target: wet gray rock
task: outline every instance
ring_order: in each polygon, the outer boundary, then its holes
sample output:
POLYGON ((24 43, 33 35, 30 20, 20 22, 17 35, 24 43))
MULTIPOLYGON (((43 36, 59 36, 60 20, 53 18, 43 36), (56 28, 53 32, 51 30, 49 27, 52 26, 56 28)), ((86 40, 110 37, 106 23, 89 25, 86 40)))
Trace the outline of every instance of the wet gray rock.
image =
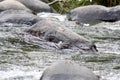
POLYGON ((40 38, 49 42, 56 43, 58 49, 73 49, 73 51, 75 47, 76 48, 80 50, 89 51, 91 51, 96 52, 97 50, 95 45, 93 44, 95 43, 93 43, 87 39, 79 35, 66 27, 62 24, 59 23, 59 22, 51 20, 45 19, 46 20, 42 20, 37 23, 34 25, 28 30, 26 31, 29 33, 33 35, 34 36, 36 36, 40 38))
POLYGON ((79 66, 81 65, 75 63, 71 61, 61 61, 56 63, 55 63, 51 66, 46 69, 43 73, 41 78, 39 79, 42 80, 99 80, 98 76, 97 76, 89 69, 83 66, 79 66))
POLYGON ((0 2, 3 1, 5 0, 0 0, 0 2))
POLYGON ((41 12, 51 12, 52 11, 48 4, 45 3, 41 1, 37 0, 16 0, 20 2, 30 9, 34 12, 38 13, 41 12))
POLYGON ((105 16, 105 15, 107 12, 107 8, 103 6, 93 5, 89 5, 91 6, 85 6, 76 8, 71 11, 68 16, 68 20, 77 21, 81 22, 82 23, 86 23, 87 25, 87 23, 91 24, 95 24, 101 22, 100 18, 105 16))
POLYGON ((80 23, 84 23, 94 25, 92 24, 96 24, 102 22, 113 22, 118 20, 117 17, 116 13, 109 10, 109 8, 99 5, 89 5, 87 6, 79 7, 72 10, 71 10, 70 14, 69 12, 67 19, 68 17, 68 20, 74 21, 78 21, 80 23))
POLYGON ((36 23, 40 20, 40 18, 33 14, 29 12, 22 10, 7 10, 0 13, 0 25, 4 24, 8 24, 8 23, 22 25, 23 24, 31 26, 36 23))
POLYGON ((0 3, 0 12, 3 11, 12 9, 15 10, 21 10, 32 11, 29 9, 21 3, 15 0, 5 0, 1 2, 0 3))
POLYGON ((120 5, 113 7, 110 8, 110 12, 114 13, 119 21, 120 19, 120 5))

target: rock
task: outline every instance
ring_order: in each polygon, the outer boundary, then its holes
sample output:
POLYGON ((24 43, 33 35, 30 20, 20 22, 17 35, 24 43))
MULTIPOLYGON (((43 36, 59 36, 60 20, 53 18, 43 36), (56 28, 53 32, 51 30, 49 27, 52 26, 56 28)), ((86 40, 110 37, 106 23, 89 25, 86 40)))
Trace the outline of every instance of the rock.
POLYGON ((110 8, 110 12, 114 13, 115 14, 117 19, 120 20, 120 5, 113 7, 110 8))
POLYGON ((16 0, 20 2, 30 9, 34 12, 38 13, 41 12, 51 12, 52 11, 48 4, 45 3, 41 1, 37 0, 16 0))
POLYGON ((22 25, 20 24, 30 25, 31 26, 39 21, 40 18, 39 18, 35 15, 29 12, 22 10, 7 10, 0 13, 0 24, 8 23, 17 24, 22 25))
POLYGON ((71 61, 62 61, 55 63, 51 66, 46 69, 43 73, 40 79, 41 80, 99 80, 99 77, 94 74, 91 70, 83 66, 79 66, 81 65, 75 63, 71 61))
POLYGON ((40 20, 39 22, 32 26, 33 27, 26 32, 28 32, 33 35, 41 38, 42 39, 47 40, 45 41, 53 42, 58 44, 57 47, 58 45, 59 49, 67 49, 76 48, 81 50, 90 51, 97 51, 96 47, 92 42, 85 38, 81 36, 69 29, 63 25, 56 21, 49 20, 43 19, 45 20, 40 20))
POLYGON ((3 1, 5 0, 0 0, 0 2, 3 1))
POLYGON ((92 24, 96 24, 102 22, 112 22, 117 21, 117 19, 115 13, 110 12, 109 9, 109 8, 99 5, 89 5, 87 6, 79 7, 72 10, 71 11, 68 15, 68 20, 74 21, 78 21, 80 23, 84 23, 94 25, 92 24))
POLYGON ((15 10, 21 10, 32 11, 26 7, 21 3, 15 0, 5 0, 1 2, 0 3, 0 12, 3 11, 12 9, 15 10))

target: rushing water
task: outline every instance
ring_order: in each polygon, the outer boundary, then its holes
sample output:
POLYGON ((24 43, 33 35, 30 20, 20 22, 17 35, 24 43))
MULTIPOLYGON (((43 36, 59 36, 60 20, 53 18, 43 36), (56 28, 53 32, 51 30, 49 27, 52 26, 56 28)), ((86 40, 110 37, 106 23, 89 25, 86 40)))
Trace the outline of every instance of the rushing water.
POLYGON ((81 26, 74 23, 75 22, 64 21, 65 19, 65 15, 62 15, 50 13, 42 13, 37 15, 46 18, 51 18, 56 19, 66 24, 66 26, 79 34, 93 41, 94 41, 98 48, 99 52, 96 54, 86 54, 72 53, 72 52, 68 54, 56 51, 44 49, 40 47, 40 46, 29 41, 30 38, 37 39, 30 35, 24 32, 24 30, 28 28, 27 26, 20 27, 18 26, 14 26, 10 24, 10 27, 0 27, 0 80, 39 80, 40 77, 45 68, 49 67, 53 62, 61 60, 73 60, 81 65, 82 65, 86 66, 94 71, 94 73, 101 76, 101 80, 120 80, 120 22, 108 23, 102 23, 92 26, 81 26))

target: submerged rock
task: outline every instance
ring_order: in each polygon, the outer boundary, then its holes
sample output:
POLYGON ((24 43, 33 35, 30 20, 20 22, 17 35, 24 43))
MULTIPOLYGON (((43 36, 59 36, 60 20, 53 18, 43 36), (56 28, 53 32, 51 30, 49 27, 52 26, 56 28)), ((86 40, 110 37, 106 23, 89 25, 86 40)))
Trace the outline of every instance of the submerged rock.
POLYGON ((83 66, 79 66, 81 65, 75 63, 71 61, 62 61, 58 62, 47 68, 43 73, 41 78, 39 79, 42 80, 99 80, 99 77, 94 74, 91 70, 83 66))
POLYGON ((80 23, 84 23, 94 25, 92 24, 96 24, 102 22, 113 22, 118 20, 118 17, 117 19, 118 16, 117 17, 115 10, 114 12, 109 10, 111 9, 100 5, 89 5, 87 6, 79 7, 72 10, 71 11, 68 15, 68 17, 67 15, 68 20, 74 21, 78 21, 80 23))
POLYGON ((46 20, 40 20, 39 22, 32 26, 33 27, 26 31, 33 35, 38 37, 49 42, 54 43, 57 45, 58 49, 73 49, 73 51, 75 47, 76 48, 80 50, 89 51, 97 52, 95 51, 97 51, 96 47, 92 42, 85 38, 79 35, 66 27, 62 24, 60 24, 60 23, 56 21, 48 20, 44 19, 46 20))
POLYGON ((51 12, 52 11, 49 5, 39 0, 16 0, 20 2, 30 9, 34 12, 38 13, 41 12, 51 12))
POLYGON ((22 10, 7 10, 0 13, 0 25, 4 24, 5 22, 5 24, 9 23, 21 25, 21 24, 30 25, 31 26, 40 20, 40 18, 33 14, 29 12, 22 10))
POLYGON ((29 9, 21 3, 15 0, 5 0, 1 2, 0 3, 0 12, 3 11, 12 9, 15 10, 23 10, 30 11, 30 9, 29 9))

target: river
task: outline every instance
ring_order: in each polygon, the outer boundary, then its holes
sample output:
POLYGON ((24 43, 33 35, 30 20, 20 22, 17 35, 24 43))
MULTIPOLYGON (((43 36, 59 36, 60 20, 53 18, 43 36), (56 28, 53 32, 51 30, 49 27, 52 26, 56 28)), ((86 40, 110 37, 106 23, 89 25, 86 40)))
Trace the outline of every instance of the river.
POLYGON ((54 62, 62 60, 72 60, 79 64, 87 67, 93 70, 93 72, 101 77, 101 80, 120 80, 120 21, 112 23, 102 23, 91 26, 87 25, 82 26, 78 25, 73 22, 65 21, 66 17, 67 16, 63 15, 52 13, 42 13, 38 14, 38 16, 46 18, 51 18, 56 19, 63 23, 65 23, 66 26, 74 31, 79 34, 95 42, 95 43, 97 47, 98 51, 95 55, 94 53, 92 54, 86 53, 88 54, 81 54, 78 52, 73 53, 75 52, 66 53, 64 50, 64 52, 49 50, 41 48, 40 46, 29 41, 30 38, 34 38, 28 34, 23 31, 29 27, 26 26, 21 26, 23 27, 15 26, 11 25, 13 24, 9 24, 10 27, 0 27, 0 80, 39 80, 40 77, 43 71, 48 67, 54 62))

